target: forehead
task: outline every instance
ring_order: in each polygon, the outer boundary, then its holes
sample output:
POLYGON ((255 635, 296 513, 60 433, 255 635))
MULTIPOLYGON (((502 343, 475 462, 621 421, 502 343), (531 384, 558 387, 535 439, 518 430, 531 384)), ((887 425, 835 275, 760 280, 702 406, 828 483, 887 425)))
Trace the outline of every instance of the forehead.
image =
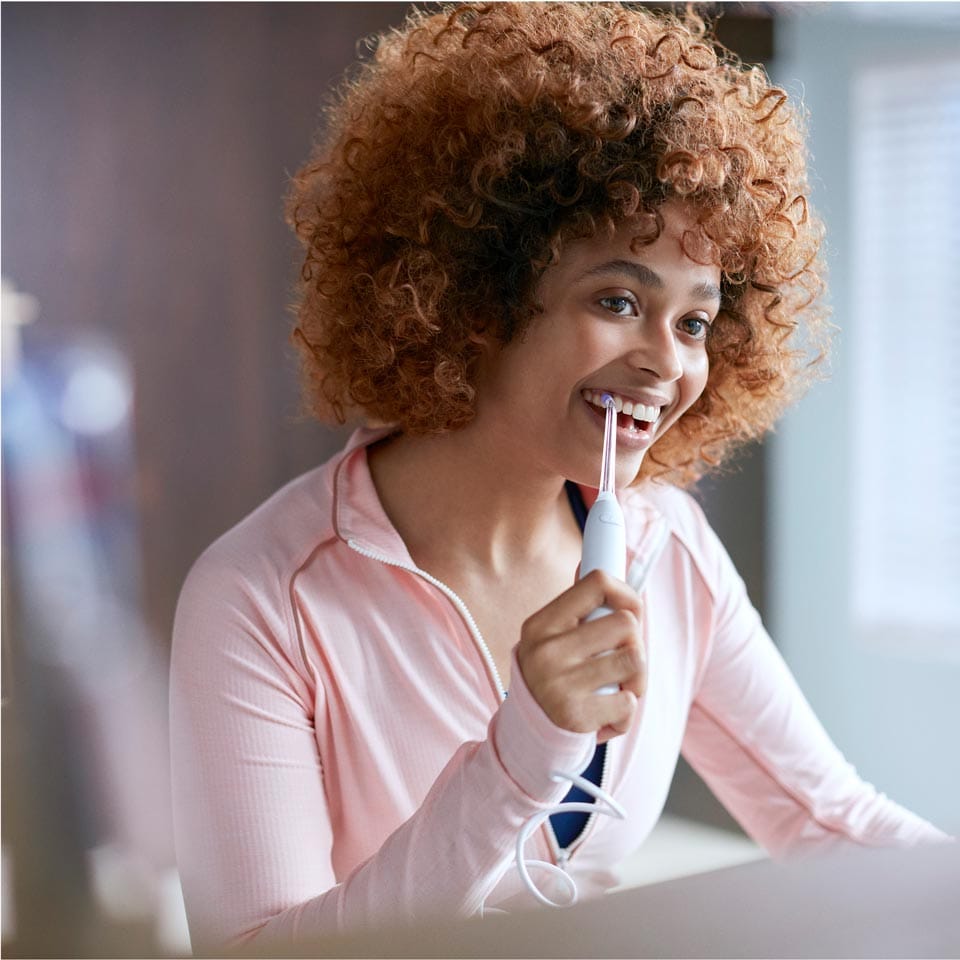
POLYGON ((692 286, 709 299, 719 299, 720 267, 703 255, 701 235, 695 220, 683 211, 664 205, 658 225, 657 218, 649 214, 629 219, 618 224, 613 232, 570 242, 563 248, 558 262, 545 273, 543 279, 547 285, 587 282, 609 278, 623 278, 647 288, 662 290, 680 283, 686 288, 692 286))

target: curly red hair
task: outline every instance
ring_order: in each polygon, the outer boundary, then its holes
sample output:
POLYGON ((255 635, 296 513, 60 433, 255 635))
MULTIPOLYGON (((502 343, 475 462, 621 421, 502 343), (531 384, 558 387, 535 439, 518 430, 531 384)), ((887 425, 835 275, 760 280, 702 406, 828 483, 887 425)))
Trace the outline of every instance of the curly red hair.
POLYGON ((314 414, 343 422, 354 412, 416 434, 456 429, 471 421, 483 335, 509 342, 537 314, 537 280, 570 241, 594 235, 679 197, 696 213, 696 236, 688 235, 690 256, 722 268, 722 306, 707 342, 711 368, 704 395, 652 449, 641 472, 687 484, 721 461, 737 446, 763 434, 809 381, 828 341, 819 249, 822 230, 808 205, 803 123, 783 91, 771 86, 761 68, 748 68, 709 38, 702 18, 689 10, 681 16, 614 4, 500 3, 411 15, 402 29, 380 38, 374 56, 339 94, 311 160, 294 178, 287 216, 305 246, 294 340, 301 352, 306 397, 314 414))

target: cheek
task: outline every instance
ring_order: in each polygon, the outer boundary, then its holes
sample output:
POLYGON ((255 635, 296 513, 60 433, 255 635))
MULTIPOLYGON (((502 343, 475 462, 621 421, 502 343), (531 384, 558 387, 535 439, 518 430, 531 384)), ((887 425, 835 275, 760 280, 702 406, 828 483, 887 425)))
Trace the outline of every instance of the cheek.
POLYGON ((684 407, 687 408, 696 402, 705 389, 709 373, 709 358, 704 350, 693 357, 685 364, 683 382, 681 393, 684 407))

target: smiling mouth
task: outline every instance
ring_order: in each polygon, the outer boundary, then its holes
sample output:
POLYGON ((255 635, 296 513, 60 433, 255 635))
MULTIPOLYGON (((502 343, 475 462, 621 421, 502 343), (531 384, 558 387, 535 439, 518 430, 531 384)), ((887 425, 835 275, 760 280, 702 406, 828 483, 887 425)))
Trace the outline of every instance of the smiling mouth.
POLYGON ((635 402, 610 391, 583 390, 582 395, 586 401, 602 412, 606 411, 602 399, 607 393, 613 398, 616 411, 618 427, 634 432, 643 433, 650 431, 660 419, 663 408, 635 402))

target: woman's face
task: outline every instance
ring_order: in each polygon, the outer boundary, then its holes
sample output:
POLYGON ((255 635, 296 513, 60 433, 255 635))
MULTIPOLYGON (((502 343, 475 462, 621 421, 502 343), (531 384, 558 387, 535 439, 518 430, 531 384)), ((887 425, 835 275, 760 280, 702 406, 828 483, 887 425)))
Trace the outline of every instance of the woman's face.
POLYGON ((504 443, 526 466, 598 487, 604 420, 601 395, 606 392, 616 399, 618 410, 616 481, 620 487, 635 479, 646 452, 702 394, 709 373, 705 339, 720 306, 720 269, 690 260, 681 247, 681 237, 692 223, 681 205, 670 202, 661 209, 664 227, 656 243, 631 249, 631 242, 642 230, 639 221, 625 222, 611 239, 596 238, 567 245, 559 262, 544 273, 538 292, 543 309, 522 337, 498 349, 486 365, 478 394, 477 425, 499 422, 504 443))

